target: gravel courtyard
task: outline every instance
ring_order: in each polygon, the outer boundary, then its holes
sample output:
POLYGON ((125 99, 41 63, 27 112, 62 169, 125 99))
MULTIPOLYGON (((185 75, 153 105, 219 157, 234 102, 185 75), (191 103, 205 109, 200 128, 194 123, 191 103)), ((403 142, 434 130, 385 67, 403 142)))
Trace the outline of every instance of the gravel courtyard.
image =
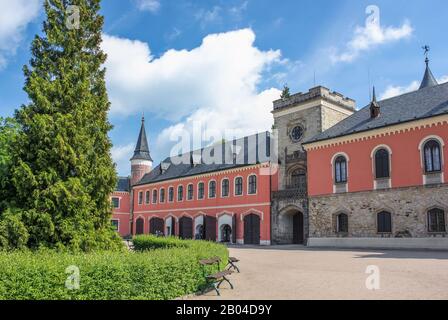
POLYGON ((230 255, 241 259, 239 265, 241 273, 234 273, 230 277, 236 289, 231 290, 227 284, 222 284, 221 297, 217 297, 214 291, 205 294, 191 299, 257 299, 394 299, 448 299, 448 252, 409 251, 363 250, 334 250, 312 249, 296 246, 280 246, 278 247, 234 247, 230 248, 230 255), (366 279, 370 276, 366 272, 367 266, 378 266, 380 273, 380 289, 375 291, 366 289, 366 279))

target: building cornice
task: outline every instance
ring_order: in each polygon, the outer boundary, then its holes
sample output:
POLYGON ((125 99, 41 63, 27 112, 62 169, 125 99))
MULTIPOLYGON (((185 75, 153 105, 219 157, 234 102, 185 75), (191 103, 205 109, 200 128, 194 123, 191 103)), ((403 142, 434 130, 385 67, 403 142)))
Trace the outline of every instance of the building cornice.
POLYGON ((443 114, 443 115, 411 121, 383 127, 366 131, 328 139, 309 143, 303 145, 306 151, 310 151, 352 143, 367 140, 379 138, 392 135, 404 133, 410 131, 422 129, 434 126, 438 126, 448 124, 448 114, 443 114))

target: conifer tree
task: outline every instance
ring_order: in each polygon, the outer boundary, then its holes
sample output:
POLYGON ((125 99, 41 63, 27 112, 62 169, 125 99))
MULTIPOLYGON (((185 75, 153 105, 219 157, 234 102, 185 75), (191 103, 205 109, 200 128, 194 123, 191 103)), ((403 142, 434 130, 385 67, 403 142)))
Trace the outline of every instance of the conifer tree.
POLYGON ((290 98, 291 97, 290 92, 290 91, 289 87, 285 84, 281 94, 281 98, 282 100, 286 100, 290 98))
POLYGON ((111 144, 108 134, 112 127, 108 120, 109 100, 106 92, 104 63, 106 58, 100 47, 103 18, 99 13, 101 0, 44 0, 46 19, 43 25, 43 36, 37 35, 32 44, 32 57, 28 66, 23 67, 26 80, 24 88, 31 102, 17 110, 15 116, 21 131, 12 152, 12 167, 10 173, 10 181, 8 219, 2 222, 14 221, 13 228, 0 224, 0 230, 20 230, 23 234, 22 242, 16 234, 8 234, 2 238, 13 238, 15 243, 26 243, 27 247, 69 248, 76 250, 110 249, 119 247, 121 242, 110 226, 111 211, 110 196, 117 182, 115 168, 110 154, 111 144), (79 26, 75 19, 79 11, 79 26))

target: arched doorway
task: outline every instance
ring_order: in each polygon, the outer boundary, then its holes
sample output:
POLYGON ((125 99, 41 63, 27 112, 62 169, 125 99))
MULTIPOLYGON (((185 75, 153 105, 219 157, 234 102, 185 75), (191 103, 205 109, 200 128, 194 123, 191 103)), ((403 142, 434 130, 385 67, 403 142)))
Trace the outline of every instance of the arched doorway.
POLYGON ((295 208, 290 208, 283 211, 279 214, 278 225, 278 240, 279 244, 304 244, 304 216, 302 212, 295 208))
POLYGON ((258 215, 254 214, 249 214, 244 217, 244 244, 260 245, 260 218, 258 215))
POLYGON ((185 216, 179 219, 179 237, 183 239, 192 239, 193 237, 193 219, 185 216))
POLYGON ((163 235, 164 233, 164 220, 160 218, 152 218, 150 221, 150 234, 157 235, 163 235))
POLYGON ((165 235, 168 236, 175 236, 176 232, 175 228, 176 224, 176 219, 173 217, 171 216, 167 218, 165 222, 165 235))
POLYGON ((303 213, 299 212, 298 212, 293 215, 293 244, 304 244, 304 224, 303 213))
POLYGON ((220 233, 221 231, 221 238, 220 236, 221 242, 227 243, 230 243, 232 238, 232 229, 230 225, 226 224, 224 225, 222 225, 221 228, 220 233))
POLYGON ((140 235, 144 234, 144 219, 142 218, 138 218, 136 221, 136 235, 140 235))
POLYGON ((195 239, 197 240, 201 240, 205 239, 205 232, 204 225, 200 224, 196 226, 195 235, 195 239))
MULTIPOLYGON (((223 228, 225 225, 232 226, 233 224, 233 217, 231 213, 224 213, 226 214, 221 214, 218 218, 218 228, 217 230, 218 236, 217 238, 218 242, 225 242, 223 238, 223 228)), ((225 241, 228 242, 233 241, 232 237, 231 236, 230 241, 225 241)), ((231 232, 232 230, 234 228, 231 228, 231 232)))

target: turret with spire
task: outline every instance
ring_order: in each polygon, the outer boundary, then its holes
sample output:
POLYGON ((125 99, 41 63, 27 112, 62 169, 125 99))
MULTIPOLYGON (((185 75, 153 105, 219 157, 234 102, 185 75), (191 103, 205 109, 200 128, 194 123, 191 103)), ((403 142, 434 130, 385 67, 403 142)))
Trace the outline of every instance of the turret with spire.
POLYGON ((376 92, 375 87, 373 87, 373 95, 372 100, 370 106, 370 114, 372 119, 379 117, 380 113, 380 106, 378 102, 377 103, 376 92))
POLYGON ((131 159, 131 184, 134 185, 142 179, 145 174, 149 173, 152 169, 153 161, 150 154, 146 133, 145 126, 145 119, 143 115, 142 117, 141 128, 136 146, 133 157, 131 159))
POLYGON ((426 68, 425 73, 419 89, 421 89, 438 85, 438 83, 431 71, 430 67, 429 66, 429 60, 430 62, 428 55, 429 55, 430 47, 426 45, 426 46, 422 47, 425 52, 426 60, 425 58, 426 68))

